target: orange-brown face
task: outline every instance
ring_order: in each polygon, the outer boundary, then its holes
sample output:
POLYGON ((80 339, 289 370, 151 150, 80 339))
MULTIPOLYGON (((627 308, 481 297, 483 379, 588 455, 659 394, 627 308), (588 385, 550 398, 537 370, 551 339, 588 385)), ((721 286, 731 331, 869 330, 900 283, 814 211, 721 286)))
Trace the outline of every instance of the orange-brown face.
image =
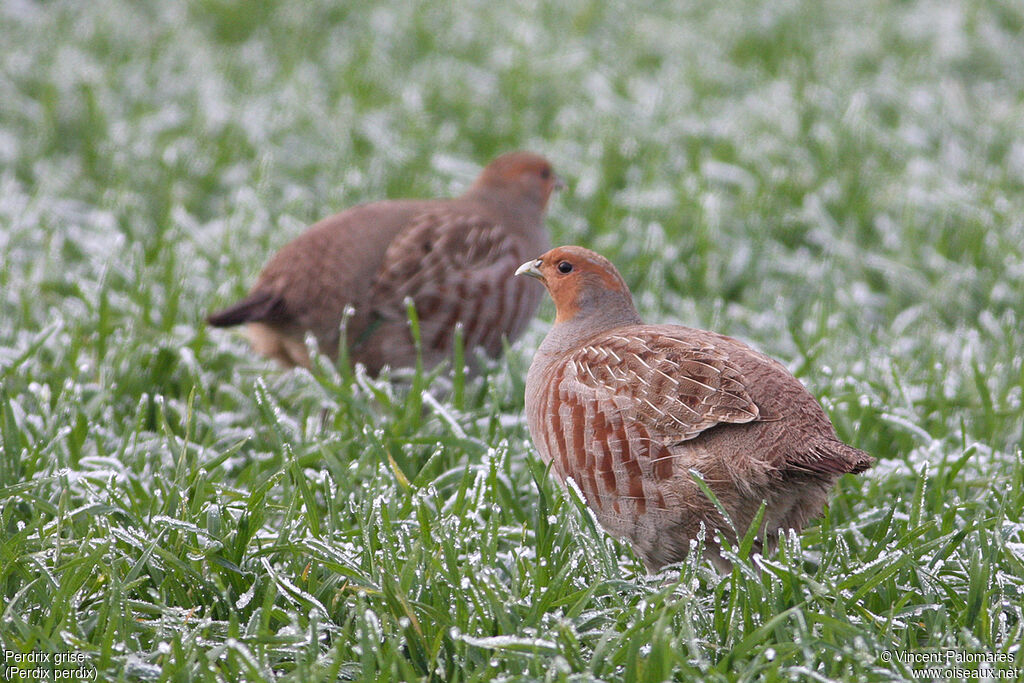
POLYGON ((551 165, 544 157, 528 152, 512 152, 501 156, 490 163, 481 174, 479 182, 489 185, 518 186, 524 194, 536 197, 545 205, 553 191, 564 188, 564 184, 553 171, 551 165))
POLYGON ((548 290, 556 306, 556 323, 572 319, 580 310, 583 301, 596 299, 583 295, 596 290, 604 290, 621 294, 631 301, 628 287, 612 263, 602 256, 590 250, 576 246, 560 246, 547 252, 538 258, 522 264, 516 271, 516 275, 528 275, 540 279, 548 290))

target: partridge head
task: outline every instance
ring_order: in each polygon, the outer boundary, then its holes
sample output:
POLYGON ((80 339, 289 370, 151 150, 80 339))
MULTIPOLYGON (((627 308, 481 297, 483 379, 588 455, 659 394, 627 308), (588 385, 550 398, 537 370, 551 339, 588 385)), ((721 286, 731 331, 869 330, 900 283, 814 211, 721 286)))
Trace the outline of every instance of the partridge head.
POLYGON ((375 375, 383 366, 406 367, 415 366, 417 351, 408 321, 406 299, 411 297, 419 323, 422 359, 427 368, 451 357, 457 325, 461 327, 468 360, 477 349, 493 357, 500 353, 504 339, 514 340, 524 329, 538 307, 541 291, 510 277, 525 257, 549 247, 543 220, 549 197, 563 185, 545 158, 528 152, 513 152, 494 159, 462 196, 454 199, 416 200, 389 200, 357 206, 320 221, 285 246, 268 262, 246 298, 207 317, 210 325, 220 327, 246 324, 254 350, 289 366, 310 364, 304 337, 311 332, 323 352, 336 359, 347 308, 353 311, 344 326, 349 357, 375 375))
POLYGON ((686 557, 702 526, 706 529, 705 551, 719 568, 727 567, 715 538, 719 530, 732 542, 752 524, 763 501, 765 508, 755 548, 767 553, 775 543, 779 529, 799 529, 821 512, 828 494, 842 473, 865 471, 874 461, 869 455, 839 441, 831 423, 816 400, 781 364, 728 336, 675 325, 646 325, 640 320, 625 282, 609 260, 582 247, 564 246, 523 264, 515 273, 540 278, 556 304, 556 321, 531 362, 526 385, 526 410, 530 434, 540 454, 561 483, 572 477, 606 531, 628 540, 651 572, 686 557), (691 475, 696 470, 729 515, 730 525, 691 475))

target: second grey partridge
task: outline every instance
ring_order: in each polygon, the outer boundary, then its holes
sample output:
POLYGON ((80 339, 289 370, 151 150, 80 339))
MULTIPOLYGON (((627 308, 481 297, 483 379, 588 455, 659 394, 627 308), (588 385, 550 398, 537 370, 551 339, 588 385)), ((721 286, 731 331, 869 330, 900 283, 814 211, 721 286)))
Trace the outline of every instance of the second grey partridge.
POLYGON ((602 526, 613 535, 627 539, 651 572, 685 558, 703 523, 706 529, 705 551, 721 570, 728 567, 715 540, 715 530, 736 541, 727 523, 690 474, 698 471, 742 535, 748 529, 764 500, 766 507, 755 548, 767 552, 774 545, 778 529, 799 529, 821 512, 829 491, 843 473, 865 471, 874 461, 869 455, 838 440, 832 424, 812 395, 779 363, 732 338, 712 332, 673 325, 646 325, 641 321, 624 280, 608 259, 581 247, 558 247, 523 265, 515 272, 541 279, 556 304, 556 321, 532 360, 526 383, 526 410, 530 434, 542 458, 562 483, 572 477, 602 526))
POLYGON ((513 281, 511 275, 522 260, 549 247, 543 223, 546 206, 553 191, 563 185, 545 158, 528 152, 504 154, 487 165, 470 188, 457 199, 427 200, 389 200, 358 206, 320 221, 284 247, 267 264, 247 297, 207 318, 210 325, 223 327, 246 323, 253 349, 288 366, 309 366, 305 335, 312 332, 323 352, 336 359, 340 340, 339 330, 347 307, 354 310, 346 325, 348 354, 353 362, 362 362, 373 375, 386 365, 411 368, 416 362, 416 351, 404 300, 411 298, 419 321, 423 362, 428 368, 451 356, 456 325, 462 323, 467 358, 472 362, 474 348, 494 357, 501 352, 503 339, 515 340, 533 316, 543 293, 526 283, 513 281))

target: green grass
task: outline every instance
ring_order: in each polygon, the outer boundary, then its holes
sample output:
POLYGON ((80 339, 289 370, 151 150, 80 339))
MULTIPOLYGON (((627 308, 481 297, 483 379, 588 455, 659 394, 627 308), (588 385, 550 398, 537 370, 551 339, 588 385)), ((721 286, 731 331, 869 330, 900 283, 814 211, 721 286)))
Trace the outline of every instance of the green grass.
POLYGON ((1020 670, 1024 592, 1024 69, 1024 11, 1017 1, 651 3, 645 11, 603 2, 362 5, 321 1, 48 2, 0 3, 0 571, 0 649, 23 653, 81 653, 101 681, 350 680, 907 680, 916 668, 884 653, 1005 652, 1020 670), (543 152, 570 184, 550 208, 554 241, 595 247, 618 263, 648 321, 685 323, 733 334, 784 360, 823 402, 843 438, 879 458, 872 472, 842 480, 824 517, 770 558, 751 560, 740 546, 731 576, 721 577, 698 556, 651 578, 626 546, 603 535, 578 500, 551 483, 528 440, 523 418, 524 371, 552 316, 549 304, 527 336, 481 378, 453 388, 445 376, 394 384, 321 363, 311 372, 283 373, 249 354, 241 336, 205 329, 202 314, 244 292, 270 253, 319 217, 373 198, 458 194, 487 160, 514 147, 543 152))

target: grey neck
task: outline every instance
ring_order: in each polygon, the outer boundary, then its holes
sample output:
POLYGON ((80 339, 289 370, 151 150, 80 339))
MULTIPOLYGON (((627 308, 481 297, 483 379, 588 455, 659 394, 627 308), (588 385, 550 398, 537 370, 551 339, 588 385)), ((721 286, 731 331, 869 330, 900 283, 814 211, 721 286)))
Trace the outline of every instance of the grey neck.
POLYGON ((570 350, 579 346, 588 339, 595 336, 595 331, 610 332, 619 327, 643 323, 635 310, 624 311, 619 307, 607 307, 593 311, 586 315, 578 315, 571 319, 554 325, 540 346, 537 353, 547 356, 559 356, 570 350))
POLYGON ((495 207, 504 214, 515 216, 519 219, 516 223, 534 223, 540 219, 544 212, 545 207, 542 198, 532 196, 510 188, 486 186, 477 184, 469 188, 462 197, 464 199, 483 202, 495 207))

